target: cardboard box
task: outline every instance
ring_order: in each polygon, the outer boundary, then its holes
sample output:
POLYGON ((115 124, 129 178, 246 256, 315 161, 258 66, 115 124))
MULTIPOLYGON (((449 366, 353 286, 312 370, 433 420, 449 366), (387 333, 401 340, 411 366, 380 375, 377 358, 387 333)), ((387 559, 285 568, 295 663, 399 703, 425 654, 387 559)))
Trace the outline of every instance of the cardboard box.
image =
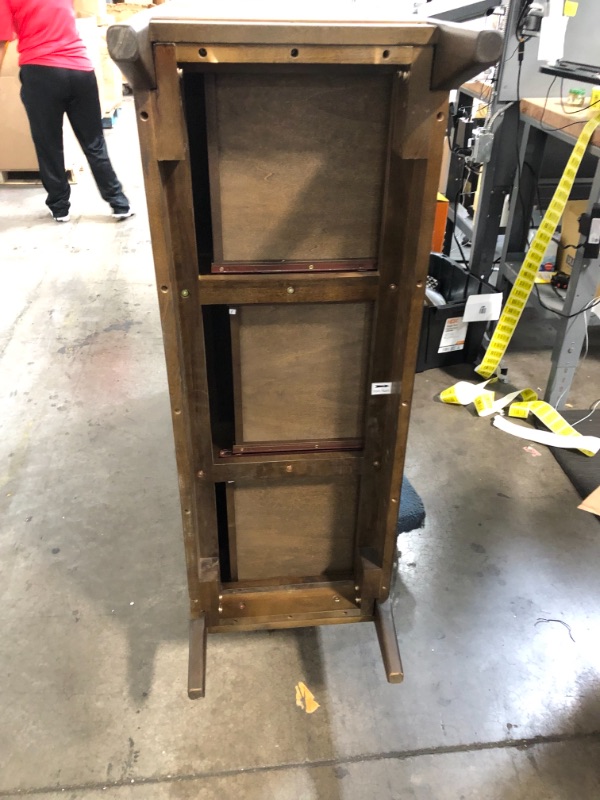
POLYGON ((107 0, 74 0, 74 8, 76 17, 94 17, 96 20, 96 24, 102 25, 107 23, 107 0))
MULTIPOLYGON (((20 98, 21 85, 19 77, 18 55, 16 42, 11 42, 8 46, 0 76, 0 106, 3 116, 3 120, 0 126, 0 172, 36 172, 40 170, 25 109, 20 98)), ((70 124, 66 121, 64 127, 65 168, 75 173, 82 164, 83 158, 70 124)))
POLYGON ((0 171, 37 171, 39 167, 25 109, 20 98, 20 90, 21 86, 19 78, 18 56, 16 42, 11 42, 8 46, 0 76, 0 107, 2 111, 3 119, 0 128, 0 171))
POLYGON ((113 4, 108 4, 106 8, 111 23, 119 23, 124 22, 132 16, 140 12, 153 7, 159 3, 115 3, 113 4))
POLYGON ((582 201, 568 201, 563 214, 561 224, 561 229, 560 244, 557 251, 556 264, 556 270, 561 271, 570 275, 577 251, 572 247, 576 247, 580 241, 578 219, 587 209, 588 201, 582 201))

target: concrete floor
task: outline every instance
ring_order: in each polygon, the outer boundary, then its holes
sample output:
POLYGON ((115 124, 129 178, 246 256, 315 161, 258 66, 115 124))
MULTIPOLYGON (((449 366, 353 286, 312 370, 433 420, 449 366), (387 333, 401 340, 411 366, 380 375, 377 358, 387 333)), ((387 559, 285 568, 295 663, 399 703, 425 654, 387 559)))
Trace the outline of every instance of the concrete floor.
MULTIPOLYGON (((191 703, 186 697, 187 641, 186 593, 174 454, 148 230, 131 105, 108 137, 116 164, 139 213, 133 220, 114 225, 86 173, 73 191, 73 224, 58 226, 47 217, 41 190, 1 187, 0 413, 0 797, 142 800, 205 798, 362 800, 369 795, 388 800, 597 800, 600 796, 600 580, 600 528, 595 517, 577 510, 578 496, 547 450, 532 458, 523 444, 463 410, 434 402, 435 395, 452 381, 438 369, 418 376, 407 472, 426 504, 427 527, 400 538, 402 556, 396 590, 396 619, 407 678, 401 687, 385 683, 374 629, 369 625, 210 637, 207 699, 191 703), (322 706, 310 717, 295 706, 294 686, 303 679, 322 706), (560 623, 535 624, 538 618, 561 619, 570 625, 575 642, 560 623)), ((544 386, 553 324, 528 310, 508 360, 514 384, 544 386)), ((600 340, 593 332, 588 357, 579 372, 571 401, 584 408, 600 394, 600 340)))

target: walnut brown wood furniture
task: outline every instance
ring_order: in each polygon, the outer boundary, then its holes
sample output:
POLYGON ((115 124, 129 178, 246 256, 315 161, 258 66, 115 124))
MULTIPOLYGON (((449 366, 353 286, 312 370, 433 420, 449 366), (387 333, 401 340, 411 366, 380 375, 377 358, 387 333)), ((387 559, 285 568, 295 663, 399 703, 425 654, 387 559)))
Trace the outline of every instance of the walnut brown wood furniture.
POLYGON ((399 501, 421 317, 447 111, 448 91, 498 59, 500 35, 425 22, 304 18, 301 10, 281 19, 261 15, 260 4, 171 2, 109 29, 109 49, 134 89, 166 356, 179 479, 190 604, 189 696, 204 695, 207 633, 374 621, 389 682, 402 681, 402 667, 388 599, 394 558, 399 501), (235 12, 252 6, 252 18, 238 19, 235 12))

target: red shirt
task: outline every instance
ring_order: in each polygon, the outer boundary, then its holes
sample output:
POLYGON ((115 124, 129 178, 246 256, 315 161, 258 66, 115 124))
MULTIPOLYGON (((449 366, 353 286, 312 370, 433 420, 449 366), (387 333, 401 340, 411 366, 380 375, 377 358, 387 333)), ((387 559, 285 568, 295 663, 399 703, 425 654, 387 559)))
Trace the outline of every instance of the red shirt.
POLYGON ((93 65, 87 54, 86 48, 77 31, 73 6, 73 0, 0 0, 0 41, 11 41, 16 35, 18 39, 19 65, 31 64, 87 71, 93 71, 93 65))

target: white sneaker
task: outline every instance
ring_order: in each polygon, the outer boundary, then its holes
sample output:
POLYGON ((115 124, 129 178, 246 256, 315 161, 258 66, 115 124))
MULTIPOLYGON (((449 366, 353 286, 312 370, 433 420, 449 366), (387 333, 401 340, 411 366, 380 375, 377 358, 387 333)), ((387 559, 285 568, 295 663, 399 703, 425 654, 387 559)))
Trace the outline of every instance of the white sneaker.
POLYGON ((133 216, 135 212, 130 208, 124 212, 113 212, 112 217, 117 221, 122 221, 128 218, 133 216))
POLYGON ((62 216, 55 216, 51 210, 50 209, 50 213, 54 220, 58 223, 66 223, 70 221, 70 216, 69 214, 62 216))

